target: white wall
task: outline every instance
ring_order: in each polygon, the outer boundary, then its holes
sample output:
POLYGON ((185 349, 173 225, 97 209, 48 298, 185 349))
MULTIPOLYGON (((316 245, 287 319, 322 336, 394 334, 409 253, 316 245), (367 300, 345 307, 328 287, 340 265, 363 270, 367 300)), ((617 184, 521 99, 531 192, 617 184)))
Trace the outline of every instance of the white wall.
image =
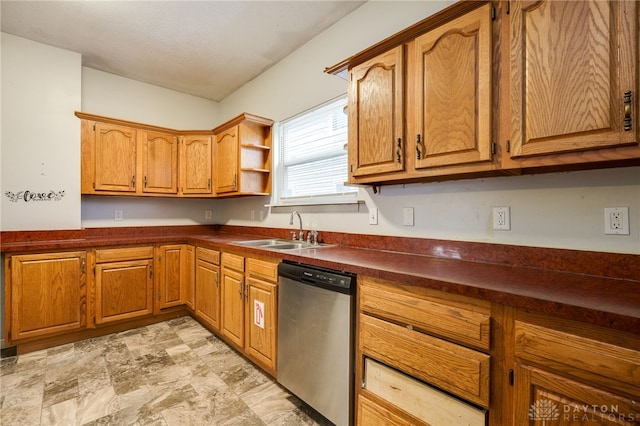
POLYGON ((82 111, 87 113, 100 115, 180 130, 210 130, 222 123, 220 116, 218 103, 212 101, 114 75, 89 68, 82 67, 82 111))
MULTIPOLYGON (((367 205, 359 209, 300 207, 305 228, 356 233, 405 236, 628 253, 640 254, 640 167, 527 176, 517 176, 383 187, 380 194, 373 194, 370 189, 360 189, 360 197, 367 205), (604 207, 628 206, 631 219, 631 236, 604 235, 604 207), (492 206, 511 206, 511 231, 496 231, 492 230, 491 211, 492 206), (415 207, 415 226, 407 227, 402 224, 402 207, 415 207), (379 208, 379 225, 368 225, 368 208, 379 208)), ((345 93, 348 87, 345 80, 324 74, 322 70, 409 26, 445 6, 447 2, 387 2, 370 1, 220 103, 224 117, 230 117, 243 110, 273 118, 279 121, 345 93)), ((217 213, 219 222, 236 225, 288 227, 291 209, 264 208, 270 201, 260 198, 221 203, 217 213), (251 220, 251 211, 265 213, 264 221, 251 220)))
POLYGON ((1 37, 2 67, 1 155, 2 159, 1 202, 1 229, 5 231, 32 229, 76 229, 80 227, 80 169, 80 126, 73 112, 81 107, 81 56, 77 54, 3 33, 1 37), (58 201, 24 201, 24 197, 14 198, 7 196, 7 192, 23 195, 25 191, 36 193, 65 192, 58 201))

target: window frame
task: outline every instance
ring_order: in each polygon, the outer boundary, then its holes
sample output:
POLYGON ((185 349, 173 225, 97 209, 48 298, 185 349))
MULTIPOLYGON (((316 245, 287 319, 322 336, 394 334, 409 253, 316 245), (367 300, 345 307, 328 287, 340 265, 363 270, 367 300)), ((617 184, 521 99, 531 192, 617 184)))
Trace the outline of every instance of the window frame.
MULTIPOLYGON (((284 197, 285 181, 285 166, 283 158, 284 141, 283 138, 283 125, 290 121, 312 113, 334 102, 342 101, 346 107, 348 99, 345 93, 299 113, 279 122, 274 124, 274 146, 276 155, 274 155, 275 169, 274 178, 272 183, 274 196, 272 206, 290 206, 313 205, 352 204, 360 203, 359 198, 360 192, 358 187, 352 187, 345 185, 346 191, 341 193, 337 193, 322 195, 292 196, 284 197)), ((348 176, 348 170, 345 170, 345 184, 348 176)), ((348 153, 345 148, 345 155, 347 159, 347 168, 348 166, 348 153)), ((322 156, 318 156, 314 159, 320 159, 322 156)))

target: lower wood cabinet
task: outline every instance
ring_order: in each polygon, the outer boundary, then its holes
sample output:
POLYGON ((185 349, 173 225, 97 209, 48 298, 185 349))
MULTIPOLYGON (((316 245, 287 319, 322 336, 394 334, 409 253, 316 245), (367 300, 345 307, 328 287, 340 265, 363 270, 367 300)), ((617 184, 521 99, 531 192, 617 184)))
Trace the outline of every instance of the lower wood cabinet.
POLYGON ((194 286, 194 254, 193 247, 185 244, 176 244, 174 245, 163 245, 156 248, 156 270, 158 271, 156 275, 157 288, 156 301, 156 313, 160 313, 162 310, 183 305, 193 308, 194 286))
POLYGON ((277 274, 278 260, 267 260, 246 258, 246 275, 245 298, 246 306, 245 329, 245 351, 248 356, 265 370, 275 376, 276 372, 277 336, 277 274))
POLYGON ((221 334, 232 343, 239 348, 244 348, 244 257, 226 252, 222 253, 221 298, 222 305, 221 310, 221 334))
POLYGON ((540 421, 555 425, 591 424, 596 425, 631 425, 640 423, 640 337, 626 333, 549 317, 518 312, 516 316, 514 345, 515 359, 514 379, 515 385, 515 424, 527 424, 532 421, 540 421))
POLYGON ((356 421, 357 425, 384 424, 373 418, 379 416, 393 424, 429 425, 433 424, 460 425, 486 425, 489 405, 491 357, 489 353, 491 311, 489 303, 413 286, 408 286, 367 277, 358 277, 358 301, 356 361, 356 383, 361 384, 356 391, 356 421))
POLYGON ((10 311, 6 325, 8 343, 34 337, 40 337, 84 329, 87 323, 87 305, 86 250, 54 253, 14 255, 6 258, 5 281, 7 306, 10 311))
POLYGON ((154 314, 153 293, 154 286, 153 275, 154 271, 153 246, 113 248, 96 250, 95 281, 95 324, 102 324, 145 316, 154 314))
POLYGON ((277 266, 280 261, 248 258, 225 252, 222 255, 221 290, 221 310, 220 331, 221 335, 269 373, 275 376, 276 368, 277 304, 277 266))
POLYGON ((208 326, 213 331, 219 332, 220 328, 220 265, 220 251, 199 247, 196 250, 195 284, 195 300, 194 313, 197 318, 208 326))

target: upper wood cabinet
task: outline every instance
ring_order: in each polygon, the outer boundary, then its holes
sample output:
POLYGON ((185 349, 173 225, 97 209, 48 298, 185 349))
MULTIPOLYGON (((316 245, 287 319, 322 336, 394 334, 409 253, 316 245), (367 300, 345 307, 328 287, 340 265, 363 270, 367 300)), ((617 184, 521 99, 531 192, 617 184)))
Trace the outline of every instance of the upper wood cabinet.
POLYGON ((491 170, 497 168, 492 162, 492 93, 493 71, 492 50, 493 44, 491 4, 485 4, 457 18, 436 26, 396 47, 353 67, 349 73, 349 177, 351 183, 360 183, 402 180, 418 180, 427 176, 437 176, 479 170, 491 170), (467 168, 460 171, 460 165, 467 168))
POLYGON ((87 323, 87 292, 86 263, 87 253, 83 251, 53 253, 16 255, 6 257, 6 291, 7 321, 5 329, 7 343, 33 337, 40 337, 84 329, 87 323))
POLYGON ((212 135, 204 135, 185 135, 180 137, 180 194, 185 196, 190 195, 213 195, 212 176, 212 135))
POLYGON ((271 132, 272 120, 247 114, 243 114, 213 130, 201 131, 180 131, 117 119, 76 112, 81 121, 81 194, 183 197, 204 197, 250 195, 265 195, 271 193, 271 132))
POLYGON ((142 173, 143 179, 142 192, 147 193, 176 194, 178 187, 178 140, 175 135, 148 131, 138 131, 142 146, 142 173))
POLYGON ((592 1, 570 2, 542 1, 511 1, 508 31, 510 54, 510 108, 506 109, 510 114, 510 155, 521 166, 633 158, 640 157, 638 121, 638 2, 616 1, 592 1), (574 153, 594 150, 594 154, 578 155, 574 153), (619 150, 609 149, 625 146, 630 148, 619 150))
POLYGON ((410 100, 408 104, 410 136, 413 140, 415 164, 415 170, 438 167, 490 161, 492 157, 492 120, 492 44, 491 5, 487 4, 416 38, 409 46, 410 50, 410 100))
POLYGON ((540 0, 536 1, 460 1, 326 70, 334 75, 348 71, 349 115, 349 182, 355 184, 373 184, 438 180, 455 178, 635 165, 640 164, 638 41, 639 2, 595 0, 572 2, 540 0))
POLYGON ((405 96, 404 85, 405 78, 404 67, 404 46, 399 46, 357 66, 350 71, 349 78, 348 114, 349 118, 348 134, 349 142, 349 175, 351 180, 357 180, 358 177, 405 171, 405 129, 404 100, 405 96))
POLYGON ((137 170, 137 147, 136 130, 128 127, 107 123, 87 122, 83 129, 83 135, 87 132, 90 146, 92 163, 86 170, 87 185, 92 192, 106 191, 129 192, 136 192, 137 170))
POLYGON ((265 118, 247 114, 243 114, 214 129, 215 139, 214 158, 215 192, 218 196, 249 195, 266 195, 270 193, 271 179, 270 173, 271 167, 271 133, 273 121, 265 118))

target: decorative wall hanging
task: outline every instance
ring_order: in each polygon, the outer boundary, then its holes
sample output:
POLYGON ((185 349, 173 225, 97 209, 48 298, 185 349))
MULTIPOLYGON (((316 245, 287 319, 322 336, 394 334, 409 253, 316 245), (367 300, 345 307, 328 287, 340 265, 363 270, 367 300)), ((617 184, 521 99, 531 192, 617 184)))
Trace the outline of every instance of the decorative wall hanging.
POLYGON ((7 196, 11 202, 17 202, 22 201, 26 202, 35 201, 60 201, 65 194, 64 190, 59 191, 55 191, 51 190, 47 192, 37 192, 26 190, 15 193, 9 191, 5 191, 5 196, 7 196))

